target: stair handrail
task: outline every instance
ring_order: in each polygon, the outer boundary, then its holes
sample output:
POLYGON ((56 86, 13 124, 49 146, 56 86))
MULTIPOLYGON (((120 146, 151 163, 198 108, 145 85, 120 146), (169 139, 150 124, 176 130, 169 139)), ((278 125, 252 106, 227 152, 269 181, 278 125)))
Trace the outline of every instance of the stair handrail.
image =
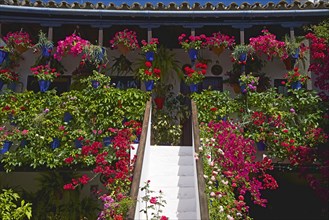
POLYGON ((139 189, 142 171, 142 167, 144 158, 144 155, 146 143, 148 129, 150 117, 150 113, 152 101, 152 97, 148 102, 147 100, 144 116, 141 136, 137 151, 137 158, 135 162, 134 167, 133 178, 130 192, 130 196, 133 202, 133 203, 128 212, 127 217, 128 220, 134 220, 135 216, 135 212, 137 200, 139 189))
MULTIPOLYGON (((200 208, 200 216, 202 220, 209 220, 208 200, 205 191, 205 183, 204 176, 203 161, 202 157, 199 156, 199 158, 196 162, 197 179, 198 187, 199 202, 200 208)), ((191 99, 192 117, 193 138, 194 140, 194 150, 196 155, 199 155, 200 151, 200 145, 201 147, 200 140, 200 133, 199 129, 198 116, 197 107, 194 101, 192 100, 191 99)))

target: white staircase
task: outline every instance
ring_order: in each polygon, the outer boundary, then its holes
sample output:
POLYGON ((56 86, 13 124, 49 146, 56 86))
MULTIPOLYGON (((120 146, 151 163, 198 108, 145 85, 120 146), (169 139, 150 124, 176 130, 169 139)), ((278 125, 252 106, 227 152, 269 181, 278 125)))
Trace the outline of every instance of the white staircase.
MULTIPOLYGON (((197 184, 194 151, 192 146, 152 146, 146 145, 141 182, 140 186, 143 186, 145 181, 150 180, 150 190, 155 191, 155 195, 160 195, 157 193, 161 190, 163 193, 163 198, 167 203, 163 209, 162 207, 162 215, 168 216, 170 220, 175 220, 184 219, 193 220, 200 219, 199 208, 198 189, 197 184)), ((146 206, 140 199, 143 195, 143 192, 139 191, 139 198, 135 214, 135 220, 146 219, 146 214, 138 212, 146 206)), ((149 220, 151 215, 149 213, 149 220)))

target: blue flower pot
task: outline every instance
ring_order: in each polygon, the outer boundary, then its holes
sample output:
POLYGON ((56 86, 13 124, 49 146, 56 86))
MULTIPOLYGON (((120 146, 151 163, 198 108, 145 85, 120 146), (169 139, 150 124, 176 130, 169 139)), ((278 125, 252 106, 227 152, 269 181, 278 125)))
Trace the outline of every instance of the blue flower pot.
POLYGON ((112 139, 114 138, 111 137, 104 137, 103 140, 104 146, 107 146, 105 147, 110 146, 111 142, 112 144, 112 139))
POLYGON ((291 88, 297 90, 302 88, 302 85, 300 81, 295 81, 297 82, 294 82, 291 84, 291 88))
POLYGON ((0 51, 0 65, 5 61, 8 56, 8 52, 1 50, 0 51))
POLYGON ((227 116, 222 117, 220 116, 217 117, 219 121, 227 121, 227 116))
POLYGON ((3 143, 3 148, 1 149, 0 154, 4 154, 9 151, 10 148, 13 142, 5 140, 3 143))
POLYGON ((240 84, 241 93, 244 94, 247 92, 246 85, 244 84, 240 84))
POLYGON ((91 81, 92 85, 93 88, 98 88, 100 85, 100 83, 96 80, 93 80, 91 81))
POLYGON ((190 60, 193 62, 196 60, 197 60, 198 50, 194 49, 189 49, 188 52, 190 60))
POLYGON ((1 80, 0 81, 0 89, 1 91, 5 83, 1 80))
POLYGON ((133 143, 138 144, 140 140, 140 136, 137 136, 135 140, 134 139, 133 143))
POLYGON ((154 59, 154 52, 150 51, 149 51, 147 52, 146 53, 146 60, 152 62, 154 59))
POLYGON ((245 53, 241 54, 240 53, 239 60, 241 62, 248 60, 247 59, 247 54, 245 53))
POLYGON ((42 56, 45 57, 50 57, 52 49, 54 48, 51 47, 42 47, 42 56))
POLYGON ((98 63, 101 63, 103 61, 105 53, 105 50, 106 49, 102 48, 102 52, 97 54, 97 58, 96 59, 98 63))
POLYGON ((296 53, 291 54, 291 57, 294 59, 298 59, 299 57, 300 50, 298 47, 295 52, 296 53))
POLYGON ((59 147, 60 145, 60 140, 57 138, 53 138, 53 140, 50 144, 52 149, 55 149, 59 147))
POLYGON ((39 84, 40 92, 45 92, 49 89, 50 83, 50 81, 48 80, 39 80, 38 82, 39 84))
POLYGON ((258 141, 260 142, 256 142, 256 144, 258 151, 264 151, 266 148, 266 144, 262 141, 258 141))
POLYGON ((154 80, 148 80, 150 81, 146 81, 145 84, 146 91, 152 91, 152 90, 154 86, 154 80))
POLYGON ((82 148, 83 144, 81 143, 83 142, 77 139, 74 141, 74 143, 76 148, 82 148))
POLYGON ((65 112, 64 115, 64 122, 68 122, 67 123, 71 121, 73 117, 72 116, 69 112, 65 112))
POLYGON ((190 85, 190 92, 192 93, 197 92, 198 88, 198 84, 193 83, 191 84, 190 85))

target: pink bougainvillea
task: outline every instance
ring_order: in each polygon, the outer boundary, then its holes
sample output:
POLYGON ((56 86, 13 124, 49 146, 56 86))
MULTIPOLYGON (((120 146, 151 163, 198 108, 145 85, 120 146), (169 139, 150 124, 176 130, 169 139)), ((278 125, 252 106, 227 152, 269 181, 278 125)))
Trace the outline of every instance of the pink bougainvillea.
POLYGON ((81 37, 75 34, 71 34, 73 35, 68 36, 63 40, 58 41, 57 46, 56 52, 53 57, 59 61, 61 60, 63 56, 70 54, 71 55, 76 56, 82 53, 85 47, 90 45, 90 42, 81 38, 81 37))

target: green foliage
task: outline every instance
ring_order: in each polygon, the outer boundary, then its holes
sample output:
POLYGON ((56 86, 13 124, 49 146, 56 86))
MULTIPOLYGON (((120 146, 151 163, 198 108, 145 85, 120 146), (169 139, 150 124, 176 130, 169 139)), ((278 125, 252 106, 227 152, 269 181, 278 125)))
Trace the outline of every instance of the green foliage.
POLYGON ((251 55, 255 52, 252 46, 250 45, 244 45, 240 44, 242 45, 236 45, 234 48, 233 53, 232 51, 232 56, 235 60, 239 60, 240 55, 244 54, 251 55))
MULTIPOLYGON (((121 128, 123 119, 142 121, 145 109, 145 103, 149 98, 149 94, 137 89, 120 90, 112 87, 107 86, 109 78, 105 76, 100 76, 106 78, 100 82, 105 84, 96 89, 92 88, 90 84, 87 88, 80 91, 71 91, 61 94, 61 96, 56 95, 55 90, 49 91, 45 93, 36 93, 30 92, 1 94, 0 99, 0 109, 7 109, 0 112, 0 121, 2 126, 7 124, 14 123, 16 128, 19 132, 15 132, 14 141, 11 151, 2 156, 2 162, 8 172, 18 166, 44 167, 53 168, 64 166, 64 159, 75 154, 82 150, 75 147, 75 140, 82 136, 83 140, 98 141, 102 141, 102 136, 93 131, 101 131, 103 132, 109 128, 121 128), (51 149, 50 145, 54 138, 58 138, 61 142, 59 148, 51 149), (68 113, 72 114, 72 120, 68 122, 64 122, 64 114, 68 113), (19 146, 22 140, 26 140, 28 144, 24 147, 19 146), (28 132, 21 132, 24 130, 28 132)), ((95 161, 87 161, 90 166, 95 161)), ((109 151, 109 147, 103 149, 109 151)))
POLYGON ((206 90, 199 94, 197 93, 192 93, 192 98, 196 103, 198 110, 198 118, 199 122, 209 122, 213 120, 218 120, 221 118, 227 117, 232 118, 235 112, 237 112, 239 108, 239 103, 235 100, 231 98, 229 92, 224 92, 206 90))
POLYGON ((313 25, 307 28, 309 30, 313 31, 317 37, 319 37, 325 39, 327 43, 329 40, 329 19, 327 19, 325 20, 320 23, 316 25, 313 25))
POLYGON ((19 220, 24 219, 26 218, 31 219, 32 215, 31 203, 27 203, 23 200, 20 199, 20 196, 11 189, 5 190, 7 189, 3 189, 1 194, 0 195, 0 218, 3 220, 19 220))
POLYGON ((38 43, 33 46, 39 49, 45 48, 52 49, 53 47, 54 46, 52 41, 48 40, 48 38, 47 38, 45 33, 41 32, 43 31, 41 29, 39 32, 38 38, 39 37, 38 43))

